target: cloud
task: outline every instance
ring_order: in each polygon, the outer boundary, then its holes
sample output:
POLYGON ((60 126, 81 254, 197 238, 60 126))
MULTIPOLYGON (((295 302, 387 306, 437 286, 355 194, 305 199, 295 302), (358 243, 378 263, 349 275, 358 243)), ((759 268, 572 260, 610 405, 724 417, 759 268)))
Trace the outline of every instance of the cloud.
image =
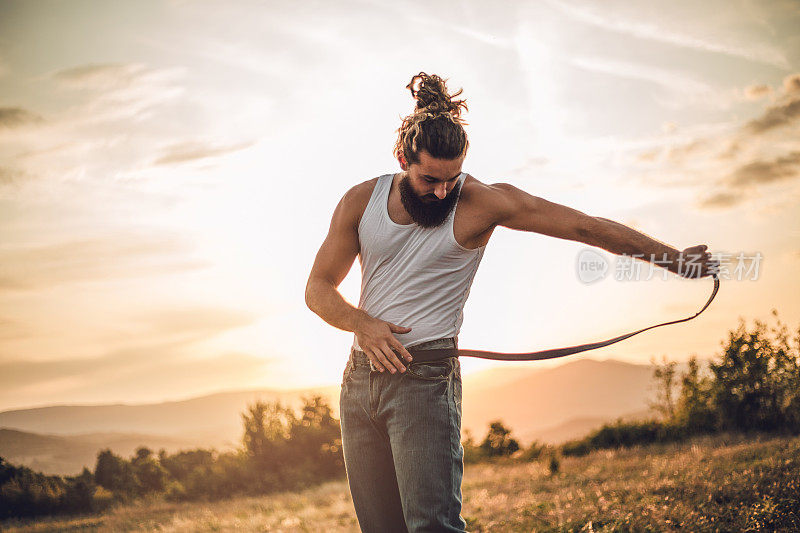
POLYGON ((167 147, 163 150, 161 155, 155 160, 154 165, 162 165, 177 164, 195 160, 218 156, 238 151, 254 145, 254 141, 241 143, 226 145, 213 145, 200 142, 189 142, 174 144, 167 147))
POLYGON ((195 306, 170 308, 162 305, 156 310, 131 317, 131 321, 136 325, 143 335, 149 338, 159 338, 189 335, 194 339, 211 337, 221 332, 250 325, 258 319, 257 315, 247 312, 236 310, 195 306))
POLYGON ((658 149, 654 149, 650 150, 647 150, 640 153, 636 156, 637 160, 644 162, 650 162, 655 161, 661 150, 658 149))
POLYGON ((0 128, 15 128, 21 126, 42 122, 42 117, 25 109, 17 107, 0 107, 0 128))
MULTIPOLYGON (((659 173, 668 176, 668 181, 661 184, 686 185, 687 181, 679 177, 691 174, 695 177, 688 183, 697 188, 712 184, 714 192, 700 197, 696 205, 701 208, 718 209, 730 208, 756 196, 757 188, 793 181, 800 177, 800 136, 795 131, 800 122, 800 73, 784 77, 782 84, 777 90, 776 101, 766 106, 760 115, 746 122, 716 133, 696 136, 677 145, 652 148, 638 152, 633 159, 640 164, 662 164, 659 173)), ((744 93, 754 98, 776 93, 765 83, 748 86, 744 93)))
POLYGON ((25 174, 25 173, 16 168, 6 167, 0 167, 0 186, 6 186, 18 183, 25 174))
MULTIPOLYGON (((171 138, 187 136, 178 132, 185 128, 182 116, 203 114, 202 107, 178 98, 184 91, 181 79, 185 74, 184 68, 154 68, 138 63, 80 65, 48 74, 39 80, 47 92, 42 97, 52 100, 54 106, 43 120, 29 110, 18 108, 0 108, 0 142, 3 146, 4 169, 0 170, 0 188, 17 185, 20 200, 27 194, 37 194, 35 188, 51 182, 54 187, 68 186, 93 188, 87 195, 96 196, 98 190, 107 190, 110 182, 145 170, 151 165, 153 154, 171 138), (2 126, 17 125, 14 129, 2 126)), ((0 278, 7 281, 0 264, 0 278)), ((196 135, 198 131, 190 131, 187 135, 196 135)), ((55 197, 52 190, 48 198, 55 197)))
POLYGON ((166 394, 181 397, 201 391, 218 390, 222 388, 238 388, 258 385, 258 379, 264 377, 273 360, 245 353, 233 352, 207 358, 198 358, 181 353, 173 342, 132 347, 112 352, 98 358, 80 358, 52 361, 0 361, 0 402, 20 407, 20 397, 35 397, 38 403, 64 402, 66 398, 93 398, 104 402, 140 400, 166 394))
POLYGON ((588 71, 608 74, 623 78, 653 83, 675 94, 695 97, 693 98, 704 97, 704 101, 710 103, 719 97, 710 85, 677 71, 658 68, 646 65, 599 57, 577 57, 569 61, 574 66, 588 71))
POLYGON ((772 93, 772 87, 768 85, 762 84, 757 85, 752 85, 745 88, 744 93, 745 97, 750 100, 758 100, 765 96, 767 96, 772 93))
MULTIPOLYGON (((747 123, 744 129, 751 134, 759 134, 772 129, 789 125, 796 119, 800 118, 800 72, 786 76, 782 81, 781 93, 778 103, 767 108, 763 115, 747 123)), ((772 91, 771 87, 764 85, 757 85, 758 88, 766 88, 759 90, 770 92, 772 91)))
POLYGON ((732 140, 728 143, 727 148, 717 154, 717 159, 722 160, 734 160, 741 151, 742 151, 743 147, 740 141, 732 140))
POLYGON ((770 160, 760 160, 751 162, 738 168, 731 176, 728 181, 730 185, 737 188, 770 183, 793 178, 797 178, 800 174, 800 151, 795 151, 786 155, 770 160))
POLYGON ((0 289, 28 290, 41 289, 68 283, 160 275, 172 272, 181 272, 208 267, 208 262, 185 259, 185 255, 192 250, 187 240, 174 235, 149 236, 137 234, 117 234, 112 236, 90 239, 77 240, 55 244, 34 246, 4 247, 0 252, 0 289))
POLYGON ((674 133, 677 129, 677 127, 678 127, 676 123, 672 121, 667 121, 662 124, 661 130, 666 134, 670 134, 674 133))
MULTIPOLYGON (((116 319, 115 330, 127 332, 124 344, 98 357, 78 357, 44 360, 16 360, 0 357, 0 403, 19 405, 21 397, 35 397, 41 401, 62 401, 68 396, 95 397, 99 399, 141 398, 163 395, 166 391, 188 393, 191 386, 205 390, 251 385, 264 371, 270 360, 250 354, 233 352, 205 358, 197 358, 195 344, 236 329, 252 325, 260 317, 255 313, 233 308, 210 307, 206 305, 160 306, 150 311, 142 311, 116 319)), ((24 322, 0 317, 0 339, 16 339, 38 334, 24 322)), ((115 342, 120 341, 117 333, 115 342)))
POLYGON ((0 317, 0 340, 6 340, 30 337, 36 333, 13 319, 0 317))
POLYGON ((790 94, 800 92, 800 73, 796 73, 788 76, 784 78, 783 83, 783 89, 786 94, 790 94))
POLYGON ((140 63, 115 63, 111 64, 87 64, 58 71, 50 75, 50 79, 56 82, 56 88, 83 93, 85 101, 66 110, 60 118, 65 125, 87 125, 105 123, 117 120, 141 120, 152 107, 174 99, 183 93, 184 89, 176 82, 185 75, 185 68, 152 68, 140 63))
POLYGON ((51 77, 64 87, 72 89, 109 90, 131 86, 148 73, 148 69, 142 64, 135 63, 127 64, 90 64, 62 70, 55 72, 51 77))
POLYGON ((697 156, 706 152, 711 145, 710 139, 698 138, 684 144, 670 147, 666 149, 666 156, 667 160, 675 164, 681 164, 689 158, 697 156))
POLYGON ((742 202, 746 198, 742 193, 726 192, 718 192, 702 199, 697 203, 697 207, 704 209, 726 208, 730 208, 742 202))
MULTIPOLYGON (((723 54, 786 69, 790 68, 789 62, 781 49, 758 42, 742 42, 734 36, 728 37, 718 36, 717 40, 711 40, 706 36, 712 28, 694 26, 698 28, 693 32, 685 30, 701 15, 695 10, 692 14, 692 18, 676 18, 672 20, 660 18, 655 22, 650 8, 639 13, 623 13, 631 5, 623 1, 615 5, 599 4, 595 7, 583 2, 556 0, 546 0, 546 3, 554 7, 564 14, 580 22, 639 38, 707 52, 723 54)), ((734 21, 744 25, 746 20, 734 21)))
POLYGON ((779 128, 790 124, 800 117, 800 98, 793 100, 789 100, 768 108, 762 116, 749 122, 744 128, 751 134, 760 134, 772 129, 779 128))

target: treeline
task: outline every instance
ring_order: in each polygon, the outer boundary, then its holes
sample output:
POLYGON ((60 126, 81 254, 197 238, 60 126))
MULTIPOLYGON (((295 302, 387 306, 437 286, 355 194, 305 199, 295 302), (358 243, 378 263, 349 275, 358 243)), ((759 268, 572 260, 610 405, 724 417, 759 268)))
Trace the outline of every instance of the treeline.
POLYGON ((748 329, 741 318, 737 329, 730 332, 719 357, 710 361, 707 370, 701 367, 696 356, 690 358, 687 370, 677 377, 676 362, 664 359, 661 364, 655 363, 654 378, 657 384, 657 400, 651 405, 659 414, 657 418, 636 422, 617 422, 605 425, 581 439, 565 443, 562 448, 563 455, 582 455, 597 449, 682 440, 694 435, 724 432, 765 432, 795 435, 800 433, 800 326, 792 335, 778 317, 777 311, 772 309, 776 324, 770 327, 764 322, 755 319, 753 329, 748 329))
POLYGON ((344 468, 339 421, 332 416, 331 408, 320 396, 304 400, 299 413, 278 403, 255 402, 242 414, 243 434, 240 449, 222 453, 212 449, 198 449, 168 454, 163 449, 157 454, 145 447, 140 447, 130 459, 123 458, 106 449, 98 453, 94 473, 85 468, 80 476, 48 476, 24 467, 11 466, 0 457, 0 518, 98 512, 117 502, 126 502, 148 495, 161 496, 168 500, 211 500, 240 495, 256 495, 278 490, 295 490, 330 479, 344 476, 344 468))
POLYGON ((86 467, 79 476, 50 476, 35 472, 27 467, 10 465, 0 456, 0 518, 21 517, 82 512, 95 512, 104 509, 110 502, 110 494, 97 490, 93 475, 86 467))

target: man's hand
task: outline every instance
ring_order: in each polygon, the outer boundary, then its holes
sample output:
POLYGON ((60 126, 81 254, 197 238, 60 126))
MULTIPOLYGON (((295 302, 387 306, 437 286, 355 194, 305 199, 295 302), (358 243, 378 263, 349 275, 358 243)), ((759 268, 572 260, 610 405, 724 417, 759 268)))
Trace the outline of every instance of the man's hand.
POLYGON ((405 372, 405 367, 393 350, 397 351, 406 361, 410 362, 412 357, 402 344, 394 337, 393 333, 410 333, 411 328, 396 325, 364 314, 358 323, 354 332, 360 347, 366 354, 374 366, 381 372, 388 369, 393 375, 396 371, 405 372))
POLYGON ((672 259, 667 269, 672 272, 689 279, 700 278, 719 273, 720 262, 711 258, 711 254, 707 252, 707 245, 698 245, 686 249, 671 258, 672 259))

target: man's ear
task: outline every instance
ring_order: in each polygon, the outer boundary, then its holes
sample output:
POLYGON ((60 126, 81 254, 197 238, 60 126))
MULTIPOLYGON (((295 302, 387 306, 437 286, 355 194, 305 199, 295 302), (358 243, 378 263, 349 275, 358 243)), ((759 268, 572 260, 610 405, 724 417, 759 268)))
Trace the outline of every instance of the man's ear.
POLYGON ((404 155, 402 151, 401 150, 398 156, 398 161, 402 170, 407 172, 408 168, 408 165, 405 159, 404 155))

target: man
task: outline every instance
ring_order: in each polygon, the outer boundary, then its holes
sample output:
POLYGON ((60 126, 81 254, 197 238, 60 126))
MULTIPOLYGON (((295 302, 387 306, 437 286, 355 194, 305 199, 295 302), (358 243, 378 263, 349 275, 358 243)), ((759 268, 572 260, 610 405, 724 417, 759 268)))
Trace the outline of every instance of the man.
POLYGON ((344 371, 340 404, 343 447, 347 476, 360 526, 364 532, 464 531, 465 523, 460 515, 463 448, 460 442, 461 408, 461 376, 457 357, 433 363, 415 363, 408 351, 456 346, 466 299, 487 243, 498 226, 581 242, 618 254, 641 254, 688 278, 711 275, 714 266, 704 244, 680 251, 623 225, 547 201, 506 183, 486 184, 461 171, 468 145, 460 114, 466 103, 447 92, 445 80, 420 72, 407 87, 417 102, 415 112, 402 122, 394 151, 402 171, 365 181, 347 190, 335 209, 328 234, 317 255, 306 287, 306 304, 332 326, 355 333, 351 354, 344 371), (358 255, 362 271, 361 297, 357 309, 345 301, 337 289, 358 255), (689 255, 699 256, 699 270, 683 273, 680 264, 689 255))

